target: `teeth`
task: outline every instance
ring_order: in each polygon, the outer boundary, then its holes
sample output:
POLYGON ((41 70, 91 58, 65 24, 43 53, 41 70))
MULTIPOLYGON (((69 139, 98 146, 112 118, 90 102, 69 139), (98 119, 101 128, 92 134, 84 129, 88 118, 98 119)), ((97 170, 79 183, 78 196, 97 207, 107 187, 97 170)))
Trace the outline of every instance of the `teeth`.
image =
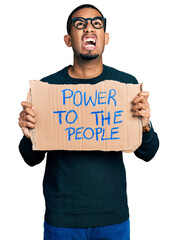
POLYGON ((88 42, 92 42, 95 43, 95 39, 91 38, 88 38, 84 40, 84 43, 88 42))

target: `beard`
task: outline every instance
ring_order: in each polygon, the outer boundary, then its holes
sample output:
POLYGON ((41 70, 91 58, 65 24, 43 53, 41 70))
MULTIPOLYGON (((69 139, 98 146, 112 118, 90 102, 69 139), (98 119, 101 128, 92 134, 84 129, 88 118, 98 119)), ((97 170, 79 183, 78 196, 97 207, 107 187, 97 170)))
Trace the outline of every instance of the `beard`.
POLYGON ((80 54, 80 57, 85 60, 92 60, 96 59, 99 55, 100 54, 96 54, 92 55, 90 51, 89 53, 85 54, 80 54))

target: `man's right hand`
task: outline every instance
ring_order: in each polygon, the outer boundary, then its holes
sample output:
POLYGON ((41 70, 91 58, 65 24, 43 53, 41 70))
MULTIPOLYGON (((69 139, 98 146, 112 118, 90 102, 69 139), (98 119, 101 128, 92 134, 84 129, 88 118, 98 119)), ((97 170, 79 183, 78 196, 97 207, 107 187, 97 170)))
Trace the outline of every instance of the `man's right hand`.
POLYGON ((35 114, 32 104, 28 103, 30 102, 25 101, 24 100, 21 104, 23 108, 24 109, 20 112, 19 116, 20 114, 19 121, 19 125, 22 130, 23 134, 28 138, 30 138, 30 135, 29 128, 34 129, 35 127, 36 120, 35 119, 35 114))

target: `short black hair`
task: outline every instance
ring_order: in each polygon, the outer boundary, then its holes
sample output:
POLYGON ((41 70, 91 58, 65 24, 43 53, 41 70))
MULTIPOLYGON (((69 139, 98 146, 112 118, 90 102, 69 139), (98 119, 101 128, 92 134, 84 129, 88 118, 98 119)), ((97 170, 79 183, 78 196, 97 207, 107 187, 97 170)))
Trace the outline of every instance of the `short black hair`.
MULTIPOLYGON (((81 9, 86 8, 92 8, 96 10, 100 13, 102 17, 104 17, 100 10, 93 5, 89 4, 84 4, 82 5, 81 5, 74 9, 70 14, 67 21, 67 33, 70 34, 71 20, 74 13, 81 9)), ((105 23, 104 30, 105 32, 106 29, 106 25, 105 23)))

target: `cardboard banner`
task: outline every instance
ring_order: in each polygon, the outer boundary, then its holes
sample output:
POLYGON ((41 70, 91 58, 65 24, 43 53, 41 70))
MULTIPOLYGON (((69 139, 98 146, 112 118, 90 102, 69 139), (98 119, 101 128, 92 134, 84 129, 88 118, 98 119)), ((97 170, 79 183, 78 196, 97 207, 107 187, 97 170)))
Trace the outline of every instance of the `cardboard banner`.
POLYGON ((61 85, 55 85, 33 80, 30 83, 31 102, 35 109, 36 117, 37 120, 35 129, 31 130, 31 138, 33 145, 33 150, 82 150, 121 151, 134 151, 140 146, 142 138, 142 128, 140 118, 134 117, 131 111, 133 100, 140 91, 141 84, 126 84, 111 80, 106 80, 93 85, 89 84, 61 85))

